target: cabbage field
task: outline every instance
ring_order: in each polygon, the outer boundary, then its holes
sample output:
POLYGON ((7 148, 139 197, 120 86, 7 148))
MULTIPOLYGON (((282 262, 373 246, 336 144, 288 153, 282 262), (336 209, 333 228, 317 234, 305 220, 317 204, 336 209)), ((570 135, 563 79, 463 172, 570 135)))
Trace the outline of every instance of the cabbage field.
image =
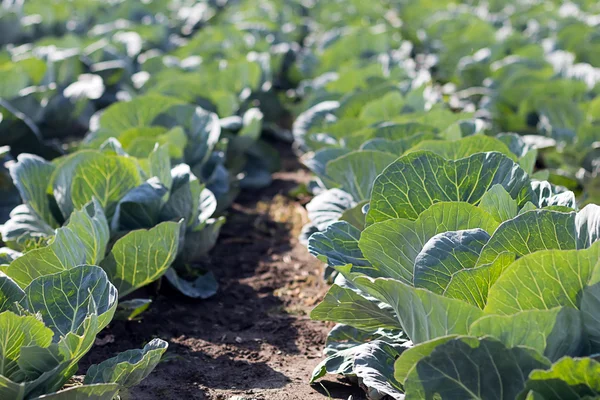
POLYGON ((549 400, 600 399, 600 3, 592 0, 378 0, 2 0, 0 8, 0 400, 223 399, 241 400, 412 399, 549 400))

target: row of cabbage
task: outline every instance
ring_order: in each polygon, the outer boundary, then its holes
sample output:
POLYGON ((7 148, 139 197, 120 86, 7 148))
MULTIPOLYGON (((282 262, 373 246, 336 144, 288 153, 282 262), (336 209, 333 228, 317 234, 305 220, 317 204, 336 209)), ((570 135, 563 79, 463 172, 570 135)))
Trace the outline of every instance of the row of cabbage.
POLYGON ((305 164, 316 176, 310 188, 316 196, 307 206, 310 221, 302 235, 311 253, 327 264, 326 275, 333 283, 324 300, 312 311, 311 318, 338 323, 328 335, 324 359, 313 372, 312 382, 329 373, 357 378, 370 398, 423 399, 557 399, 594 398, 600 393, 598 352, 600 321, 598 293, 600 216, 594 185, 598 170, 598 64, 584 49, 594 48, 597 7, 596 3, 510 2, 452 5, 445 1, 391 2, 369 12, 342 0, 315 6, 315 30, 308 35, 299 66, 316 65, 299 87, 299 112, 293 131, 305 164), (355 23, 337 27, 331 14, 355 23), (574 41, 580 31, 589 32, 588 40, 574 41))
POLYGON ((112 399, 145 378, 159 362, 168 344, 156 338, 142 349, 128 351, 88 369, 82 384, 66 385, 77 371, 80 359, 91 349, 97 334, 115 318, 135 318, 150 306, 151 299, 131 297, 135 291, 163 278, 187 297, 205 298, 217 292, 217 281, 201 262, 215 244, 226 217, 222 215, 241 190, 264 187, 271 182, 271 172, 278 168, 279 155, 261 134, 285 138, 290 134, 280 127, 288 117, 280 102, 280 92, 289 85, 287 71, 302 35, 299 20, 301 7, 285 1, 241 2, 180 1, 174 0, 104 2, 93 0, 65 2, 31 1, 3 1, 0 14, 0 142, 2 201, 1 230, 4 247, 0 251, 0 334, 5 344, 0 351, 0 397, 8 399, 112 399))
MULTIPOLYGON (((0 52, 0 78, 0 146, 9 145, 13 155, 25 152, 52 159, 68 152, 82 135, 92 131, 86 141, 96 148, 101 137, 118 136, 125 150, 136 156, 147 156, 155 142, 172 142, 174 160, 198 165, 202 160, 198 145, 206 146, 206 132, 193 131, 196 121, 190 107, 167 110, 174 102, 150 97, 134 106, 120 105, 129 100, 149 96, 171 97, 200 109, 198 118, 204 118, 204 114, 217 115, 223 128, 221 136, 213 131, 210 140, 219 143, 219 150, 230 152, 226 161, 213 159, 213 170, 207 167, 205 180, 221 178, 212 187, 225 192, 228 186, 254 187, 267 185, 270 181, 269 171, 277 168, 278 154, 258 138, 262 126, 269 136, 286 137, 290 134, 280 128, 290 118, 280 102, 280 90, 290 86, 288 70, 302 36, 301 7, 292 2, 266 1, 254 6, 245 1, 224 5, 203 1, 158 0, 147 2, 117 2, 109 4, 95 0, 69 3, 40 1, 3 3, 1 28, 16 35, 0 52), (103 111, 114 102, 119 102, 107 117, 98 120, 103 111), (138 109, 146 109, 148 102, 157 104, 147 114, 138 109), (180 132, 166 132, 177 126, 184 130, 187 138, 180 132), (186 148, 185 155, 177 152, 175 148, 186 148), (246 137, 230 141, 232 135, 246 137), (134 132, 125 132, 134 128, 145 128, 134 132)), ((229 189, 233 198, 237 188, 229 189)))

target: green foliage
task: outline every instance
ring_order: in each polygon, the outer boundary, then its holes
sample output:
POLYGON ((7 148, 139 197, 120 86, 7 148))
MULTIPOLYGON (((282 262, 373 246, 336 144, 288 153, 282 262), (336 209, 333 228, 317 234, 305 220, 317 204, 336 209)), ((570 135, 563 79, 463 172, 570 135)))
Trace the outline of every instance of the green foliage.
MULTIPOLYGON (((290 115, 296 115, 291 131, 304 164, 316 175, 309 188, 317 195, 307 206, 310 222, 302 232, 310 252, 327 264, 326 276, 335 282, 311 317, 341 323, 329 335, 325 359, 316 369, 312 381, 328 373, 355 375, 372 398, 419 399, 562 399, 598 397, 596 355, 600 348, 598 239, 600 235, 600 155, 597 132, 600 126, 598 4, 589 0, 566 3, 553 0, 476 2, 435 0, 233 1, 159 0, 115 2, 30 0, 3 4, 0 16, 0 131, 0 164, 0 214, 3 248, 0 252, 0 345, 0 398, 110 399, 148 375, 167 347, 159 340, 90 368, 83 385, 59 391, 115 311, 116 299, 162 277, 189 297, 204 298, 216 292, 216 278, 199 267, 215 243, 225 219, 221 214, 242 189, 255 190, 267 186, 280 165, 278 151, 262 136, 290 139, 290 115)), ((135 298, 122 306, 120 316, 135 319, 151 301, 135 298)))
POLYGON ((82 386, 61 391, 62 387, 77 370, 77 363, 91 348, 98 332, 112 320, 117 304, 117 290, 110 282, 106 273, 97 266, 81 265, 56 273, 43 275, 34 279, 22 290, 9 278, 4 275, 0 292, 4 300, 0 314, 0 336, 3 344, 0 350, 1 365, 0 376, 3 383, 0 391, 3 397, 14 399, 36 399, 43 394, 53 398, 85 398, 112 399, 119 390, 139 382, 155 367, 166 347, 166 342, 157 339, 152 345, 156 350, 144 349, 142 361, 133 350, 117 356, 117 363, 109 360, 97 367, 91 367, 91 378, 82 386), (107 365, 120 369, 119 374, 102 373, 103 379, 96 378, 100 371, 111 369, 107 365), (153 351, 156 355, 145 356, 153 351))

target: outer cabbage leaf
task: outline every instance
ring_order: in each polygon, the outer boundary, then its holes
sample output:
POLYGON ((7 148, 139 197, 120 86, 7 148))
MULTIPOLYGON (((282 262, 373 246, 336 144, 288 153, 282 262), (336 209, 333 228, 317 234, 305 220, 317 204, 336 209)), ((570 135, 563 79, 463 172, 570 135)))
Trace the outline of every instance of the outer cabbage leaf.
POLYGON ((400 400, 404 399, 403 389, 401 384, 395 379, 394 370, 394 364, 397 357, 404 349, 402 346, 394 345, 381 341, 375 340, 362 346, 363 348, 357 354, 354 360, 354 371, 356 375, 370 391, 375 390, 380 393, 389 395, 393 399, 400 400))
POLYGON ((506 346, 510 348, 518 346, 523 346, 531 348, 542 354, 551 361, 555 361, 566 355, 579 355, 586 346, 584 334, 581 328, 582 320, 579 312, 575 309, 563 307, 557 307, 549 310, 528 310, 509 315, 491 315, 485 316, 471 325, 469 335, 477 337, 490 336, 500 341, 506 346))
POLYGON ((95 384, 91 385, 74 386, 67 389, 33 398, 32 400, 112 400, 117 394, 119 392, 120 386, 116 384, 95 384))
POLYGON ((513 218, 518 215, 519 212, 517 203, 504 188, 503 186, 496 184, 489 189, 484 195, 481 200, 479 207, 493 215, 497 221, 502 222, 513 218))
POLYGON ((77 332, 91 312, 98 315, 98 331, 108 325, 116 309, 117 301, 117 292, 115 288, 108 280, 106 273, 100 267, 83 265, 55 274, 43 276, 34 280, 25 290, 25 297, 22 302, 25 308, 33 312, 39 312, 44 322, 54 333, 55 338, 66 337, 69 332, 77 332))
POLYGON ((142 178, 138 163, 132 158, 107 154, 95 151, 84 150, 76 153, 68 157, 61 162, 55 171, 52 180, 53 194, 64 217, 68 218, 74 209, 79 209, 95 198, 100 202, 108 217, 112 218, 118 203, 129 191, 142 183, 142 178))
POLYGON ((158 363, 168 346, 168 343, 160 339, 154 339, 140 350, 129 350, 99 364, 90 366, 87 372, 83 384, 116 383, 123 387, 128 388, 137 385, 151 373, 158 363))
POLYGON ((501 153, 516 162, 517 158, 513 152, 501 141, 493 137, 482 135, 474 135, 456 140, 429 140, 421 142, 407 151, 406 154, 417 151, 430 151, 449 160, 457 160, 463 158, 469 157, 477 153, 492 152, 492 151, 501 153))
POLYGON ((21 154, 18 158, 18 162, 12 166, 10 170, 13 181, 18 190, 24 203, 45 223, 54 228, 58 226, 50 208, 50 204, 47 191, 48 185, 55 167, 52 163, 48 162, 37 156, 28 154, 21 154))
POLYGON ((381 276, 394 278, 412 284, 415 260, 422 249, 429 240, 437 234, 445 232, 480 228, 490 234, 496 230, 498 223, 491 215, 479 208, 469 204, 460 202, 445 202, 434 204, 414 221, 406 219, 391 219, 371 225, 363 231, 359 242, 359 246, 365 258, 380 272, 381 276))
POLYGON ((361 234, 360 230, 346 222, 340 221, 330 225, 322 232, 317 232, 311 235, 308 242, 308 251, 332 267, 341 265, 352 264, 355 269, 363 271, 370 269, 368 261, 364 257, 358 246, 361 234))
POLYGON ((53 240, 48 246, 26 252, 24 255, 14 260, 4 271, 4 272, 22 287, 27 286, 36 278, 70 269, 78 265, 85 263, 86 257, 86 252, 75 232, 68 228, 59 228, 53 240))
POLYGON ((340 186, 342 190, 352 195, 353 199, 358 202, 369 199, 375 179, 387 166, 396 160, 397 156, 387 153, 368 150, 357 151, 341 156, 330 162, 326 165, 326 174, 336 185, 340 186))
MULTIPOLYGON (((66 227, 75 234, 82 246, 85 253, 85 263, 93 265, 96 265, 104 258, 110 237, 110 233, 107 219, 102 208, 95 199, 80 210, 74 211, 71 215, 68 223, 66 227)), ((72 245, 77 246, 74 242, 72 245)))
POLYGON ((500 153, 495 152, 475 154, 469 157, 454 161, 445 159, 430 152, 423 152, 412 153, 400 158, 386 168, 374 182, 370 206, 366 220, 368 225, 396 218, 417 219, 420 214, 435 203, 446 201, 459 201, 477 205, 489 188, 496 184, 502 185, 521 206, 535 197, 529 185, 529 177, 516 163, 500 153))
POLYGON ((34 316, 20 316, 11 312, 1 312, 0 317, 0 375, 9 379, 14 379, 15 373, 19 371, 18 361, 21 355, 22 348, 28 346, 48 347, 51 343, 54 334, 52 330, 46 327, 43 322, 39 320, 34 316))
POLYGON ((352 281, 358 288, 381 301, 392 306, 403 330, 412 341, 416 344, 444 336, 455 334, 467 334, 471 324, 483 315, 483 311, 476 307, 464 302, 439 295, 424 289, 415 288, 396 280, 383 278, 373 279, 366 277, 356 277, 352 281))
POLYGON ((115 243, 107 257, 101 262, 101 266, 107 273, 111 281, 117 288, 121 297, 160 278, 167 270, 175 259, 179 245, 180 223, 172 222, 164 222, 149 230, 139 230, 130 232, 115 243))
POLYGON ((211 271, 209 272, 197 277, 193 280, 190 281, 179 276, 174 268, 169 268, 165 274, 165 277, 171 285, 172 285, 183 294, 191 298, 196 298, 205 299, 215 295, 218 289, 218 283, 211 271))
POLYGON ((600 382, 598 378, 600 371, 600 363, 590 358, 574 358, 566 357, 553 364, 551 368, 547 370, 533 370, 526 383, 526 390, 531 390, 541 395, 546 400, 588 399, 600 396, 600 382))
POLYGON ((349 325, 362 330, 387 329, 402 329, 391 309, 383 306, 378 302, 366 298, 362 295, 354 290, 333 284, 330 288, 322 302, 312 310, 310 317, 315 320, 332 321, 349 325))
POLYGON ((414 269, 414 286, 428 289, 434 293, 443 294, 447 288, 454 274, 460 271, 474 267, 482 249, 491 236, 481 228, 446 232, 433 236, 425 245, 415 260, 414 269))
POLYGON ((549 366, 549 362, 531 349, 521 347, 507 348, 502 343, 490 338, 478 339, 470 337, 461 337, 440 344, 432 351, 430 355, 420 360, 408 375, 405 385, 407 399, 433 399, 437 398, 452 399, 500 399, 504 400, 515 399, 525 387, 525 383, 530 372, 536 369, 544 369, 549 366))
POLYGON ((119 102, 114 104, 103 112, 99 119, 99 132, 88 140, 88 144, 95 136, 100 143, 110 136, 126 131, 132 128, 150 126, 153 120, 166 109, 182 102, 177 99, 163 96, 148 95, 135 98, 134 100, 127 102, 119 102))
POLYGON ((336 221, 342 216, 344 212, 354 206, 356 203, 350 194, 338 188, 334 188, 323 192, 314 197, 306 206, 309 218, 312 224, 320 231, 326 230, 327 226, 336 221))
POLYGON ((564 306, 579 309, 583 290, 591 281, 595 267, 600 256, 600 243, 596 242, 591 248, 583 250, 549 250, 539 251, 525 256, 515 261, 498 279, 489 292, 488 301, 485 309, 486 313, 505 315, 513 314, 525 310, 547 310, 555 307, 564 306))

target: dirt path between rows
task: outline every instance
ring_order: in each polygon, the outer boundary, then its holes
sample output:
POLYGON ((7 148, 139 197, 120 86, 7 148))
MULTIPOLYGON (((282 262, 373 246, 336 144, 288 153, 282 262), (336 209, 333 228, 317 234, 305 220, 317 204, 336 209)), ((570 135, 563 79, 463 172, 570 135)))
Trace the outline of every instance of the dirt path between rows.
POLYGON ((301 227, 307 221, 303 203, 308 199, 294 199, 287 194, 299 185, 308 181, 309 173, 301 167, 289 148, 281 148, 284 169, 274 175, 274 182, 270 187, 260 191, 242 194, 228 212, 228 221, 215 248, 207 261, 207 267, 214 271, 220 285, 219 294, 205 301, 192 301, 163 288, 141 322, 114 322, 99 335, 100 341, 110 342, 94 348, 82 363, 82 372, 91 363, 99 362, 129 348, 139 348, 156 336, 169 342, 168 356, 145 381, 130 392, 132 399, 154 400, 237 399, 301 400, 347 399, 352 395, 354 400, 365 399, 361 390, 347 382, 330 377, 311 387, 307 382, 312 370, 322 358, 322 348, 330 325, 309 320, 308 314, 326 292, 327 286, 321 279, 322 267, 297 240, 301 227))

